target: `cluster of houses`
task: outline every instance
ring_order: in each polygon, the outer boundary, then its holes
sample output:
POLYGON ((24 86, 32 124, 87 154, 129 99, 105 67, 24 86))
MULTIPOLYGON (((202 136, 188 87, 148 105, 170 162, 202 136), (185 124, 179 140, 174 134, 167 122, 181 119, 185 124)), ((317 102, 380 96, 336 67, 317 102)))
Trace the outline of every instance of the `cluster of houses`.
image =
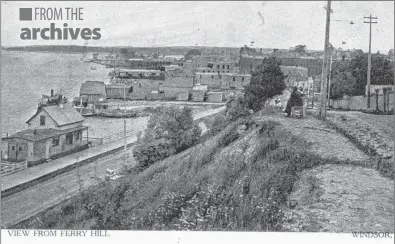
POLYGON ((115 67, 109 74, 111 80, 110 85, 100 81, 87 81, 81 85, 80 96, 74 99, 75 104, 87 106, 87 105, 110 99, 141 100, 170 100, 204 102, 223 102, 229 94, 241 93, 246 85, 250 83, 251 75, 239 73, 238 62, 216 55, 200 55, 192 56, 190 60, 184 60, 183 56, 174 56, 163 58, 135 58, 129 59, 126 65, 115 67))
MULTIPOLYGON (((306 93, 314 92, 319 93, 321 86, 322 61, 323 53, 319 51, 308 51, 303 49, 301 54, 294 47, 289 50, 267 49, 256 49, 245 46, 240 49, 239 56, 233 59, 229 56, 216 54, 199 54, 190 56, 186 59, 181 55, 150 57, 126 58, 109 73, 111 84, 98 81, 86 81, 81 87, 80 96, 74 100, 78 103, 91 104, 108 99, 143 100, 165 100, 222 102, 231 94, 242 93, 246 85, 250 83, 252 74, 266 57, 277 57, 280 61, 282 70, 286 76, 287 87, 302 86, 306 93)), ((333 51, 333 62, 346 62, 355 55, 360 54, 361 50, 344 50, 340 48, 333 51)))

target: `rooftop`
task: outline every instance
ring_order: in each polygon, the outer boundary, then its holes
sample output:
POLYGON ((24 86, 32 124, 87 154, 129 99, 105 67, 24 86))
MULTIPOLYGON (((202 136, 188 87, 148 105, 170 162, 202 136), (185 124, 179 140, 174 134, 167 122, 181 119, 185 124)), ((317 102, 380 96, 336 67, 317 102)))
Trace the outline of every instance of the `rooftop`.
MULTIPOLYGON (((250 74, 246 74, 232 73, 221 73, 218 75, 224 76, 239 76, 248 77, 252 76, 250 74)), ((209 73, 199 72, 195 72, 196 75, 204 75, 208 76, 217 75, 219 74, 217 73, 209 73)))
POLYGON ((26 123, 29 123, 39 112, 44 111, 53 119, 58 126, 60 126, 81 122, 85 119, 83 117, 75 108, 66 106, 59 106, 55 105, 53 106, 47 106, 38 108, 36 114, 31 117, 26 123))
POLYGON ((101 94, 99 95, 105 94, 105 86, 104 82, 98 81, 85 81, 85 83, 82 83, 81 86, 80 90, 80 94, 101 94))
POLYGON ((8 137, 1 138, 4 140, 16 138, 19 138, 24 139, 30 141, 38 141, 62 135, 68 133, 88 128, 87 126, 81 126, 75 127, 65 130, 46 129, 29 129, 18 132, 8 137))
POLYGON ((131 72, 136 73, 134 72, 145 73, 159 73, 162 71, 158 70, 152 70, 136 69, 120 69, 116 71, 121 72, 131 72))

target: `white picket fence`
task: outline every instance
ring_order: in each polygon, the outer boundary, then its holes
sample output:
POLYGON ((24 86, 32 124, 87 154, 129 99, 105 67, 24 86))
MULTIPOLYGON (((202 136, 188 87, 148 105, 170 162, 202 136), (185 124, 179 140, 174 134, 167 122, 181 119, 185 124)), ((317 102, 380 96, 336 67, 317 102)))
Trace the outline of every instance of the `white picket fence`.
POLYGON ((20 162, 14 162, 2 161, 1 164, 1 176, 3 176, 17 172, 22 170, 26 168, 27 168, 27 160, 20 162))

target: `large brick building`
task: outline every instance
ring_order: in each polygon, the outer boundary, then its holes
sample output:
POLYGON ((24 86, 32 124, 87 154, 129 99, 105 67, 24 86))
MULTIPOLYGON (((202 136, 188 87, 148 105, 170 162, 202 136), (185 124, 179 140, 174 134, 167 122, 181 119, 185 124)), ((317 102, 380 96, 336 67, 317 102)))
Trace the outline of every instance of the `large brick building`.
POLYGON ((246 85, 250 83, 251 79, 251 75, 247 74, 246 75, 242 74, 230 73, 196 73, 195 83, 198 84, 203 85, 207 85, 209 89, 243 89, 246 85))

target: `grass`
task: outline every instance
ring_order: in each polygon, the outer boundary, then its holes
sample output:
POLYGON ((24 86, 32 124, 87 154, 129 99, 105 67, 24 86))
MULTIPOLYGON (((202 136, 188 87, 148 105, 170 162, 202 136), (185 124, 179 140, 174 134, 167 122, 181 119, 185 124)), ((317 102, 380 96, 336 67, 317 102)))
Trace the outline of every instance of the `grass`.
POLYGON ((375 148, 374 148, 368 144, 363 144, 356 136, 352 134, 347 130, 343 128, 336 123, 326 118, 320 118, 319 116, 315 116, 319 119, 325 122, 329 127, 333 129, 347 138, 355 145, 364 152, 372 158, 367 166, 376 168, 382 175, 391 179, 394 179, 394 167, 393 158, 388 159, 384 159, 380 157, 377 153, 375 148))
POLYGON ((269 121, 262 124, 251 122, 247 127, 247 131, 240 135, 234 132, 240 124, 245 124, 245 120, 241 119, 229 125, 217 135, 196 146, 153 165, 144 171, 132 173, 117 182, 104 182, 97 186, 91 187, 75 197, 29 220, 19 224, 13 228, 99 229, 158 230, 245 231, 281 231, 284 220, 283 208, 288 205, 287 198, 298 178, 299 171, 328 163, 340 163, 332 159, 323 159, 304 151, 309 146, 306 142, 284 131, 277 123, 269 121), (41 222, 33 221, 38 216, 41 222))

